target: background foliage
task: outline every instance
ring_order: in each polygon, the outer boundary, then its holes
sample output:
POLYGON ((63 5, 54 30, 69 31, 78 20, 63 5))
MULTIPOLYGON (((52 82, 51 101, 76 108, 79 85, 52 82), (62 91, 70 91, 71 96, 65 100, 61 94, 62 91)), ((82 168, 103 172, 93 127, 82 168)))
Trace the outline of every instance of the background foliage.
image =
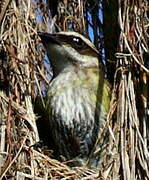
POLYGON ((149 95, 148 90, 149 82, 149 62, 148 58, 149 51, 148 47, 149 27, 149 17, 148 4, 147 0, 128 0, 124 1, 120 0, 115 1, 79 0, 50 0, 46 1, 42 0, 1 0, 0 5, 0 108, 0 179, 23 179, 27 178, 32 179, 101 179, 138 179, 149 180, 149 159, 148 144, 149 112, 148 107, 149 95), (103 133, 103 139, 99 140, 100 145, 106 135, 108 142, 104 148, 105 153, 103 157, 104 161, 101 168, 97 172, 84 168, 71 168, 49 157, 51 151, 46 150, 42 147, 31 146, 40 140, 35 122, 37 118, 34 113, 33 108, 33 103, 37 94, 43 96, 52 74, 51 68, 41 44, 37 35, 37 31, 53 32, 64 30, 73 30, 90 36, 93 40, 100 53, 100 59, 105 65, 107 77, 113 86, 111 102, 111 106, 106 127, 103 133))

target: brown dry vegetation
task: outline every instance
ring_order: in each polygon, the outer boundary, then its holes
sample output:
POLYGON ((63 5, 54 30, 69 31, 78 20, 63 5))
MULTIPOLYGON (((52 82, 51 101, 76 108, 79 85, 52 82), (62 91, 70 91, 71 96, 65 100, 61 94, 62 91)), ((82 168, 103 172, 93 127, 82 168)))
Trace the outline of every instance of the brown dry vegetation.
POLYGON ((28 0, 1 0, 0 3, 0 100, 0 180, 5 179, 15 179, 19 180, 30 179, 42 180, 51 179, 104 179, 145 180, 149 179, 149 153, 148 148, 149 118, 149 110, 148 105, 149 95, 148 91, 149 81, 149 51, 148 47, 149 29, 149 19, 148 3, 146 0, 126 1, 104 1, 103 5, 104 21, 102 25, 98 16, 98 0, 87 1, 79 0, 73 1, 63 0, 59 1, 49 0, 47 5, 41 0, 36 1, 28 0), (97 143, 102 144, 105 137, 108 137, 108 143, 101 149, 97 153, 93 152, 93 156, 97 156, 102 151, 106 152, 103 156, 104 161, 101 167, 97 172, 84 168, 71 168, 49 156, 51 151, 46 152, 42 147, 36 148, 32 145, 39 141, 39 137, 36 125, 36 116, 33 110, 33 103, 37 94, 43 95, 48 84, 51 73, 51 68, 49 64, 45 66, 44 59, 44 51, 43 51, 37 35, 37 31, 42 31, 51 32, 59 30, 67 30, 71 29, 83 33, 88 32, 87 28, 90 24, 89 18, 87 12, 90 11, 92 18, 92 24, 96 47, 101 51, 103 43, 99 46, 99 41, 104 43, 105 51, 107 59, 107 74, 113 86, 111 102, 111 106, 106 126, 101 137, 97 143), (43 20, 36 19, 38 14, 41 14, 43 20), (100 37, 98 32, 103 32, 105 37, 100 37), (52 14, 48 13, 50 7, 52 14))

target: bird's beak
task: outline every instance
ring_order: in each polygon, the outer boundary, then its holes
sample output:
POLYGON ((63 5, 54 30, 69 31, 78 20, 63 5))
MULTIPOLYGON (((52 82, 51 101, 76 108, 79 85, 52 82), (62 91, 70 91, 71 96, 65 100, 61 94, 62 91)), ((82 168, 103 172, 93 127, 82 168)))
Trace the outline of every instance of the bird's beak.
POLYGON ((39 37, 40 37, 43 44, 45 45, 49 43, 52 43, 59 44, 59 43, 57 39, 55 34, 52 34, 48 33, 38 32, 39 37))

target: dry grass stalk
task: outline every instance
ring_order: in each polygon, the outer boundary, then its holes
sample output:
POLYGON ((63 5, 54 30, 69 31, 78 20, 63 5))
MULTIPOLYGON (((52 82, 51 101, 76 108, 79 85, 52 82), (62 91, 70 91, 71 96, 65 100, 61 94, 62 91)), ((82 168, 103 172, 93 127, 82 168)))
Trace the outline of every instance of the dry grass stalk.
MULTIPOLYGON (((109 138, 109 142, 109 146, 108 151, 111 152, 111 157, 109 161, 105 160, 107 166, 111 160, 112 165, 109 170, 107 175, 106 166, 103 169, 105 179, 119 179, 120 177, 125 180, 130 179, 149 179, 149 162, 148 164, 149 156, 149 152, 147 146, 147 141, 148 135, 147 133, 149 125, 147 119, 148 118, 147 109, 148 94, 147 92, 148 74, 149 70, 145 66, 147 60, 143 56, 148 52, 147 39, 147 11, 148 3, 145 1, 119 1, 119 20, 121 31, 119 43, 119 53, 116 54, 117 62, 117 71, 115 75, 115 84, 113 92, 113 97, 116 100, 113 103, 117 102, 117 116, 110 125, 112 132, 112 136, 110 132, 110 136, 115 138, 109 138), (110 142, 110 139, 114 140, 110 142)), ((108 158, 108 153, 106 155, 108 158)))
POLYGON ((83 177, 92 176, 93 172, 92 173, 85 169, 78 170, 78 172, 72 169, 60 162, 45 155, 42 150, 36 151, 32 145, 39 141, 38 133, 35 121, 36 121, 36 117, 33 111, 33 100, 39 91, 42 95, 48 83, 48 79, 51 75, 47 66, 45 68, 43 57, 44 55, 41 50, 37 35, 37 29, 41 31, 43 27, 47 28, 48 16, 44 16, 44 22, 41 23, 46 25, 42 26, 35 21, 35 13, 36 11, 35 6, 32 6, 32 1, 21 0, 21 1, 9 1, 5 0, 3 3, 1 8, 3 12, 1 15, 1 33, 0 38, 1 42, 0 51, 1 55, 0 60, 0 64, 1 68, 0 73, 1 88, 0 93, 0 135, 0 158, 1 162, 0 171, 0 179, 24 179, 28 178, 33 179, 80 179, 83 177))
POLYGON ((0 40, 1 40, 0 51, 1 55, 0 60, 0 79, 1 83, 0 98, 0 160, 1 164, 0 167, 1 179, 23 179, 27 178, 34 179, 112 179, 149 179, 148 163, 149 155, 147 147, 147 132, 148 128, 147 115, 147 111, 148 91, 147 87, 148 79, 148 70, 145 64, 144 54, 148 52, 147 39, 148 36, 147 31, 148 24, 147 11, 148 4, 146 0, 138 1, 123 1, 119 0, 119 22, 121 30, 119 45, 119 51, 116 55, 117 63, 117 70, 115 74, 115 81, 114 83, 110 110, 108 120, 102 136, 97 143, 103 144, 103 148, 94 153, 94 156, 98 156, 101 152, 105 152, 99 174, 87 169, 83 168, 72 169, 64 164, 45 155, 42 150, 38 151, 30 146, 39 140, 36 124, 36 118, 33 111, 32 99, 34 99, 38 91, 41 96, 48 83, 49 76, 51 75, 51 71, 44 65, 43 56, 38 40, 37 34, 37 30, 51 32, 54 30, 53 25, 56 20, 56 26, 61 30, 67 30, 72 23, 74 25, 73 29, 80 32, 80 28, 85 32, 85 20, 83 13, 85 10, 85 5, 82 0, 75 4, 65 1, 59 9, 59 16, 52 19, 49 14, 46 14, 46 6, 40 11, 43 16, 43 21, 38 23, 35 20, 36 6, 45 2, 35 3, 32 7, 32 1, 21 0, 19 1, 13 1, 5 0, 1 5, 0 21, 1 25, 0 40), (104 137, 108 137, 106 146, 104 143, 104 137), (68 13, 63 13, 61 9, 65 9, 68 13), (74 11, 68 12, 75 7, 74 11), (140 103, 143 108, 140 110, 140 103), (142 89, 138 88, 142 85, 142 89))

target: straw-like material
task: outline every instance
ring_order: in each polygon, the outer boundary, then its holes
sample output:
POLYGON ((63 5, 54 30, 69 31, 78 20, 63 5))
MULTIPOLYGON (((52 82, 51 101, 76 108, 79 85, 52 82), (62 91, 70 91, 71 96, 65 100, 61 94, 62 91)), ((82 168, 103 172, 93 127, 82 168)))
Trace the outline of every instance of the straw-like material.
POLYGON ((87 28, 92 25, 96 41, 95 42, 96 46, 99 47, 99 37, 97 32, 101 31, 102 25, 96 13, 99 1, 86 1, 81 0, 75 1, 58 1, 56 14, 51 15, 48 9, 50 6, 50 0, 48 6, 41 0, 37 1, 27 0, 3 0, 0 4, 0 106, 0 180, 5 179, 12 179, 23 180, 27 178, 39 180, 54 179, 93 179, 116 180, 120 179, 129 180, 145 180, 149 179, 149 154, 147 145, 149 129, 148 114, 148 95, 149 71, 147 66, 148 62, 147 55, 149 51, 148 46, 148 3, 146 0, 134 1, 129 0, 125 1, 119 0, 118 9, 118 21, 120 29, 119 41, 117 45, 117 52, 114 59, 108 60, 115 63, 116 70, 114 78, 110 110, 105 128, 97 143, 101 147, 91 155, 96 157, 102 154, 102 163, 98 171, 96 171, 85 168, 71 168, 64 164, 52 158, 51 151, 46 152, 43 148, 35 148, 33 145, 39 141, 39 137, 36 125, 36 116, 33 110, 33 103, 37 94, 43 96, 52 74, 50 64, 46 62, 42 46, 37 35, 38 31, 52 32, 56 30, 67 30, 72 29, 81 33, 88 32, 87 28), (86 11, 90 10, 91 16, 95 16, 91 24, 89 20, 90 16, 86 11), (104 139, 106 136, 106 144, 104 139))

